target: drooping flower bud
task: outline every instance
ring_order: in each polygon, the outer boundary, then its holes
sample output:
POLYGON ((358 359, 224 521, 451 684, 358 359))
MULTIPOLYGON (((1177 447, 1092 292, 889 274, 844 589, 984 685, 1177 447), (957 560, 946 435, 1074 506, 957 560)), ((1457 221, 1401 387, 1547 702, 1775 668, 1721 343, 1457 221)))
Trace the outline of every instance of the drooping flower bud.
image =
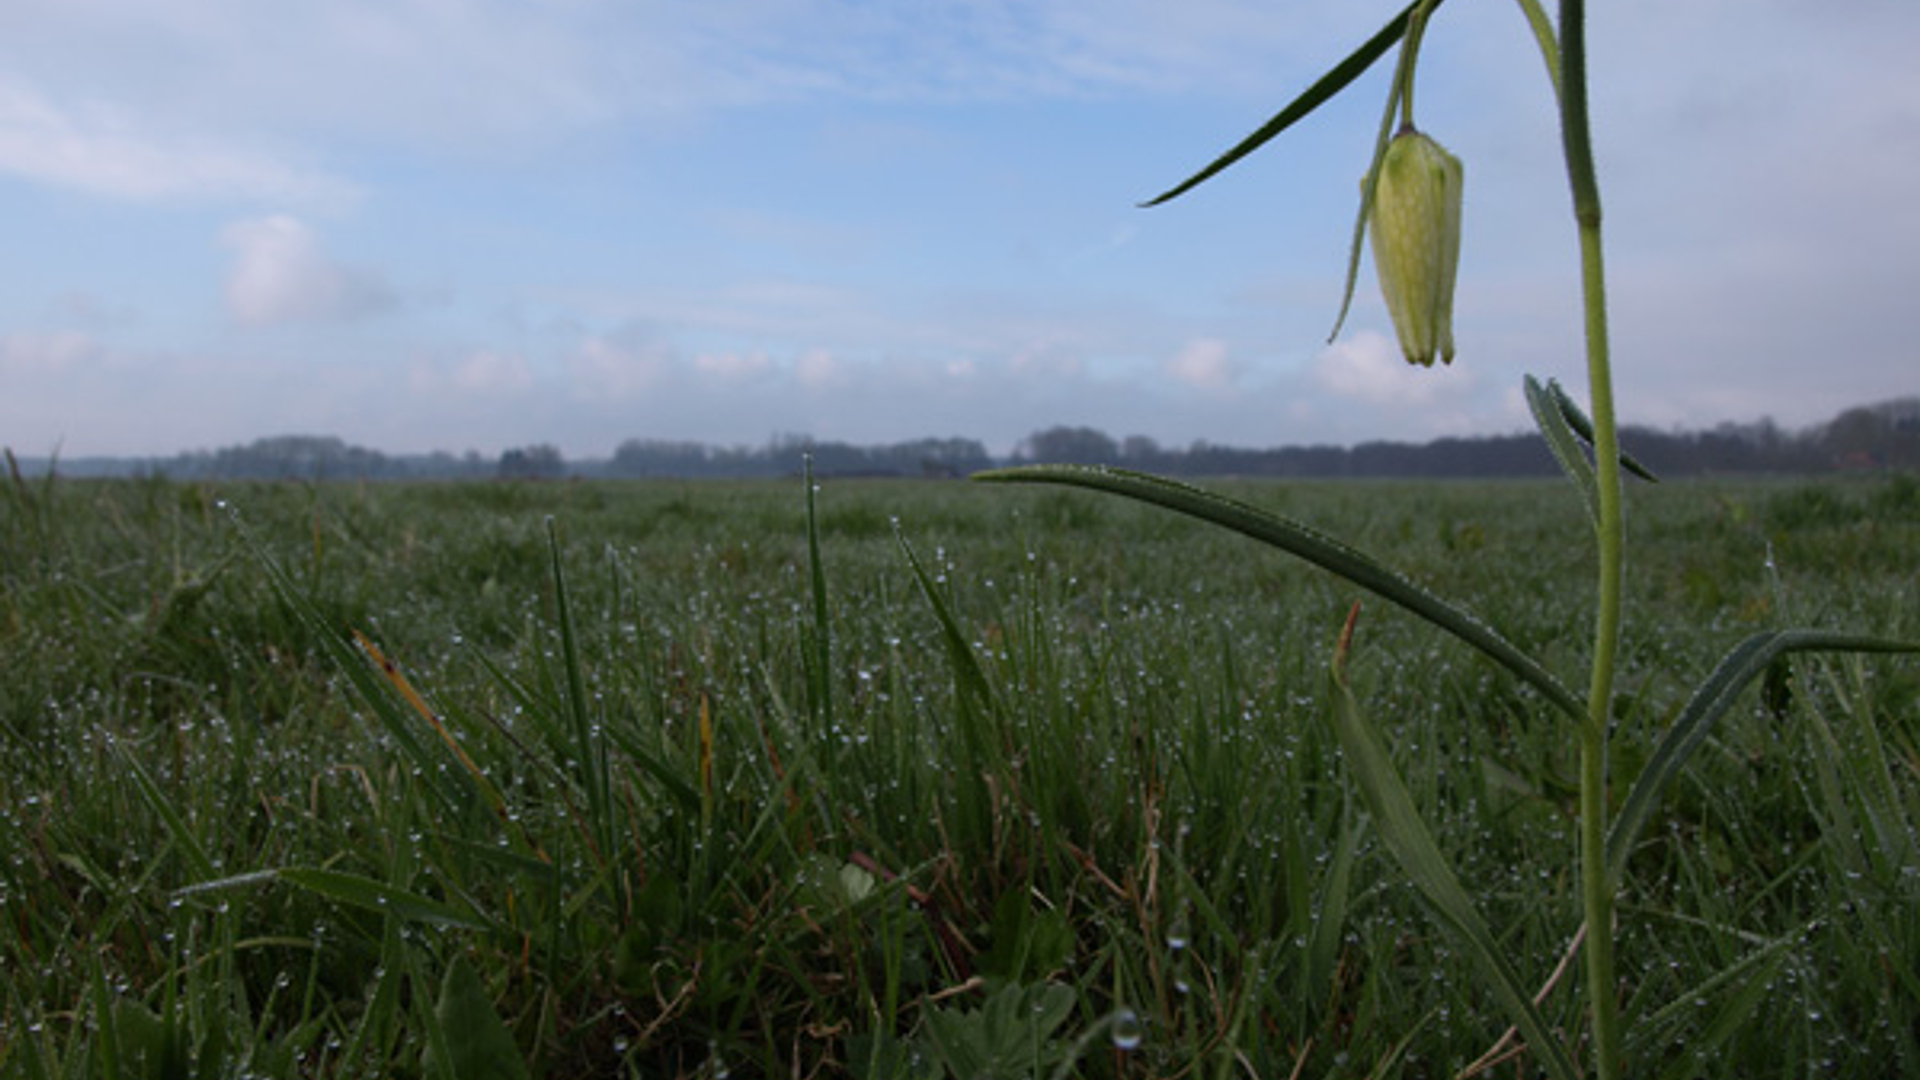
POLYGON ((1462 162, 1429 137, 1408 127, 1392 138, 1383 156, 1369 219, 1371 248, 1379 282, 1405 357, 1411 363, 1431 366, 1436 356, 1448 364, 1453 359, 1452 308, 1460 245, 1463 180, 1462 162))

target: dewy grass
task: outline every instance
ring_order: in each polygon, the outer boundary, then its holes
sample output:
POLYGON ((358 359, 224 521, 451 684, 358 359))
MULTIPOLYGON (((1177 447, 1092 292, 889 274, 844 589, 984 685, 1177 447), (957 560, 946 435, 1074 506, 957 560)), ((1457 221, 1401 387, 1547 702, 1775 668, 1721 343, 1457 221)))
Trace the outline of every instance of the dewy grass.
MULTIPOLYGON (((457 1028, 488 1028, 482 996, 531 1076, 938 1075, 976 1039, 1011 1030, 1046 1076, 1453 1074, 1495 1047, 1507 1025, 1490 987, 1400 878, 1327 730, 1326 649, 1354 599, 1348 584, 1153 508, 1068 491, 824 480, 816 511, 833 706, 818 728, 807 710, 818 621, 802 500, 794 484, 230 487, 154 481, 30 484, 38 508, 0 507, 0 971, 0 1075, 80 1077, 184 1061, 189 1075, 458 1075, 457 1028), (596 818, 574 724, 553 561, 561 565, 588 728, 606 739, 605 821, 596 818), (356 628, 398 669, 460 747, 457 754, 352 639, 356 628), (169 620, 146 616, 178 583, 225 565, 201 599, 169 620), (1030 1025, 1010 1021, 1008 1003, 1043 1007, 1030 1025)), ((1626 862, 1620 965, 1626 1056, 1637 1074, 1881 1076, 1915 1069, 1911 973, 1920 967, 1920 870, 1915 870, 1920 677, 1909 665, 1795 654, 1723 716, 1667 789, 1626 862)), ((1732 647, 1790 613, 1920 635, 1911 561, 1920 533, 1897 480, 1649 487, 1634 507, 1639 572, 1624 582, 1626 623, 1613 751, 1622 799, 1697 685, 1732 647), (1688 632, 1655 619, 1679 604, 1688 632)), ((1578 762, 1538 694, 1471 650, 1384 604, 1366 608, 1347 678, 1380 727, 1410 800, 1533 993, 1565 957, 1580 894, 1569 864, 1578 762)), ((1581 498, 1541 484, 1220 484, 1222 493, 1395 554, 1408 579, 1475 605, 1514 644, 1558 669, 1578 659, 1587 605, 1549 583, 1589 570, 1587 553, 1546 541, 1581 498)), ((1553 1031, 1583 1031, 1577 965, 1539 1007, 1553 1031)))

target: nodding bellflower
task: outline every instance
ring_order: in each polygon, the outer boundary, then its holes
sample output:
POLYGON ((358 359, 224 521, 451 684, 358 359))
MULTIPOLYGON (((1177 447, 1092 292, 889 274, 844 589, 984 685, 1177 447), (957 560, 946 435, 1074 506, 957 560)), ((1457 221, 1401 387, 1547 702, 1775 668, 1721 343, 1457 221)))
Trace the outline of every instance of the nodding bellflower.
POLYGON ((1452 308, 1460 246, 1463 175, 1461 161, 1432 139, 1408 126, 1394 136, 1381 158, 1369 220, 1372 252, 1379 282, 1407 362, 1430 367, 1436 357, 1449 364, 1455 355, 1452 327, 1452 308))

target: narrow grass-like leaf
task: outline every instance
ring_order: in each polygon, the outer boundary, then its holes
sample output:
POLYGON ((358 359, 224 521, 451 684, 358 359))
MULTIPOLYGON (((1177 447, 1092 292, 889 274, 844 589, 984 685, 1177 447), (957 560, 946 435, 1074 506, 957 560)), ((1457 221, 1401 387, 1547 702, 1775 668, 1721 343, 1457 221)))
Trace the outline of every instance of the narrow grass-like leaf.
POLYGON ((485 986, 464 956, 456 956, 446 971, 430 1021, 444 1036, 430 1042, 425 1071, 431 1074, 438 1072, 455 1080, 527 1080, 530 1075, 518 1047, 487 994, 485 986))
MULTIPOLYGON (((1765 1001, 1775 985, 1775 980, 1790 955, 1785 948, 1796 939, 1783 939, 1736 963, 1713 982, 1733 987, 1716 1015, 1699 1033, 1685 1040, 1685 1052, 1660 1074, 1660 1080, 1683 1080, 1698 1075, 1699 1061, 1713 1057, 1728 1040, 1742 1028, 1765 1001)), ((1697 1011, 1706 994, 1704 987, 1678 996, 1676 1004, 1697 1011)))
POLYGON ((463 767, 475 786, 497 813, 505 816, 505 800, 487 778, 484 771, 469 756, 432 707, 412 684, 396 662, 385 655, 370 638, 356 630, 353 637, 399 695, 437 734, 447 749, 463 767))
POLYGON ((593 723, 561 559, 561 548, 556 522, 550 516, 547 522, 550 558, 558 627, 560 631, 568 711, 582 783, 588 799, 588 813, 598 858, 607 859, 614 850, 614 810, 611 797, 611 774, 605 740, 598 726, 593 723))
POLYGON ((99 1033, 96 1041, 103 1063, 102 1075, 116 1080, 123 1075, 120 1058, 122 1050, 118 1028, 117 1017, 99 956, 94 954, 89 962, 90 985, 95 1024, 99 1033))
POLYGON ((359 1023, 340 1054, 340 1060, 362 1075, 370 1071, 376 1075, 391 1072, 384 1068, 397 1025, 401 986, 408 981, 407 946, 400 932, 400 920, 389 916, 383 922, 380 962, 376 965, 373 992, 361 1014, 359 1023), (381 1059, 375 1069, 367 1070, 363 1059, 368 1055, 381 1059))
POLYGON ((1729 1002, 1719 1015, 1724 1019, 1735 1006, 1743 1005, 1749 1013, 1764 997, 1780 964, 1791 957, 1791 949, 1804 941, 1810 926, 1769 941, 1675 996, 1668 1004, 1644 1017, 1630 1029, 1627 1050, 1631 1052, 1672 1044, 1682 1029, 1697 1018, 1702 1004, 1723 993, 1731 991, 1729 1002), (1745 1001, 1756 988, 1759 992, 1755 1000, 1745 1001))
POLYGON ((133 782, 142 799, 161 820, 183 855, 193 876, 200 879, 212 878, 218 872, 206 850, 192 830, 134 756, 115 742, 113 746, 115 755, 133 782))
POLYGON ((1547 1025, 1512 964, 1473 903, 1419 813, 1376 727, 1359 707, 1337 663, 1330 680, 1333 705, 1328 718, 1346 761, 1385 845, 1428 902, 1438 918, 1454 932, 1486 976, 1528 1043, 1528 1049, 1556 1080, 1576 1080, 1580 1073, 1567 1051, 1547 1025))
POLYGON ((831 641, 824 567, 820 549, 817 513, 817 486, 814 478, 812 455, 804 458, 803 476, 805 487, 806 532, 810 589, 813 621, 808 685, 810 710, 817 723, 824 724, 832 714, 831 641))
POLYGON ((920 591, 931 607, 939 624, 963 694, 972 696, 990 713, 997 712, 997 702, 991 685, 979 664, 967 636, 959 625, 944 597, 904 536, 896 526, 895 536, 913 574, 920 591))
POLYGON ((1585 717, 1585 703, 1548 670, 1477 617, 1439 597, 1364 554, 1306 526, 1234 500, 1181 483, 1136 472, 1098 467, 1041 465, 995 470, 975 474, 974 479, 995 482, 1053 483, 1102 491, 1165 507, 1232 530, 1295 555, 1395 603, 1468 644, 1540 691, 1556 708, 1575 720, 1585 717))
POLYGON ((1680 774, 1689 758, 1740 695, 1742 691, 1775 660, 1790 653, 1808 651, 1884 653, 1920 653, 1920 644, 1841 633, 1806 630, 1787 630, 1758 633, 1737 644, 1698 688, 1668 731, 1663 735, 1634 782, 1610 830, 1607 846, 1609 886, 1617 888, 1636 840, 1668 786, 1680 774))
MULTIPOLYGON (((697 809, 699 802, 699 793, 661 758, 639 743, 632 730, 623 724, 603 728, 602 734, 616 747, 662 784, 669 795, 686 808, 697 809)), ((553 710, 522 682, 481 651, 476 650, 471 656, 482 668, 528 715, 538 718, 546 716, 553 710)), ((535 756, 506 729, 501 727, 502 732, 521 749, 527 761, 551 775, 562 778, 553 763, 535 756)), ((564 753, 564 745, 548 747, 564 753)))
POLYGON ((371 878, 346 872, 307 867, 288 867, 253 872, 199 882, 178 891, 178 895, 188 895, 234 888, 250 887, 278 881, 289 883, 330 900, 409 921, 484 931, 500 929, 497 925, 485 916, 471 909, 465 910, 371 878))
MULTIPOLYGON (((1594 441, 1592 421, 1556 380, 1548 380, 1546 390, 1569 427, 1590 447, 1594 441)), ((1619 456, 1620 465, 1634 475, 1645 481, 1657 483, 1659 479, 1652 471, 1622 450, 1619 456)))
MULTIPOLYGON (((1414 0, 1390 22, 1351 54, 1331 69, 1260 128, 1181 183, 1144 203, 1142 207, 1152 207, 1176 198, 1223 171, 1311 113, 1354 81, 1403 37, 1420 0, 1414 0)), ((1431 8, 1439 8, 1441 0, 1434 0, 1431 8)))
POLYGON ((395 701, 382 677, 376 675, 367 656, 348 643, 342 628, 330 621, 236 516, 233 523, 262 568, 274 593, 306 627, 336 669, 344 673, 390 737, 413 764, 426 787, 456 821, 463 819, 476 794, 469 776, 462 770, 440 768, 446 761, 422 738, 408 711, 395 701))
POLYGON ((275 873, 278 878, 333 900, 376 912, 391 913, 394 917, 434 925, 486 931, 498 928, 490 920, 476 912, 461 909, 373 879, 349 873, 316 868, 295 867, 280 869, 275 873))
POLYGON ((1583 503, 1591 520, 1597 523, 1599 518, 1598 491, 1593 467, 1570 426, 1566 415, 1560 406, 1561 397, 1557 397, 1532 376, 1528 374, 1523 381, 1525 396, 1531 413, 1550 450, 1568 476, 1581 490, 1583 503))
POLYGON ((1342 941, 1348 932, 1347 915, 1351 893, 1351 878, 1362 833, 1358 824, 1352 824, 1342 830, 1323 885, 1320 904, 1316 908, 1304 971, 1309 1000, 1325 1000, 1330 995, 1342 941))

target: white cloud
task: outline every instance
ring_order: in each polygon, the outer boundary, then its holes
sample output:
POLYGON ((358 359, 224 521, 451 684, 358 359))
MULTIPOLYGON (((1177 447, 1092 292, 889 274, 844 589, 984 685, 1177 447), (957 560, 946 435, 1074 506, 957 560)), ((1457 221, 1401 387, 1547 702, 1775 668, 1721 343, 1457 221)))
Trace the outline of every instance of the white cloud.
POLYGON ((97 105, 75 109, 62 107, 32 87, 13 80, 0 80, 0 170, 45 184, 78 188, 97 194, 126 199, 238 198, 306 205, 340 206, 352 202, 357 194, 352 185, 322 173, 296 168, 274 157, 209 138, 163 134, 133 120, 119 110, 97 105))
POLYGON ((816 390, 828 387, 844 381, 847 375, 844 365, 831 353, 826 350, 815 348, 803 352, 796 360, 794 366, 794 376, 802 386, 816 390))
POLYGON ((501 397, 519 394, 534 386, 535 378, 532 366, 525 356, 518 353, 489 349, 479 349, 443 363, 417 359, 411 370, 411 384, 415 390, 430 397, 450 393, 473 397, 501 397))
POLYGON ((300 221, 284 214, 235 222, 222 231, 221 241, 234 255, 225 284, 225 298, 229 316, 242 325, 261 326, 292 322, 345 320, 374 314, 394 306, 396 298, 382 280, 371 272, 339 265, 324 252, 315 233, 300 221))
POLYGON ((1472 381, 1465 368, 1439 364, 1430 369, 1407 363, 1394 339, 1369 329, 1352 333, 1325 347, 1313 361, 1313 378, 1319 386, 1337 396, 1373 406, 1419 407, 1465 389, 1472 381))
POLYGON ((1187 343, 1167 364, 1167 372, 1180 382, 1202 389, 1215 390, 1231 385, 1235 374, 1234 366, 1230 361, 1226 342, 1216 338, 1197 338, 1187 343))
POLYGON ((1048 338, 1027 343, 1014 351, 1006 362, 1010 371, 1016 378, 1046 381, 1063 381, 1080 379, 1085 373, 1086 365, 1077 348, 1065 340, 1048 338))
POLYGON ((694 359, 693 368, 699 374, 727 382, 737 382, 757 379, 765 375, 772 366, 768 357, 761 353, 737 353, 730 352, 701 354, 694 359))
POLYGON ((582 341, 567 358, 565 366, 569 384, 576 396, 591 401, 625 401, 644 395, 672 382, 674 359, 671 350, 653 341, 642 330, 628 329, 610 336, 591 336, 582 341))
POLYGON ((102 350, 97 341, 89 335, 76 331, 63 330, 48 332, 22 331, 0 335, 0 374, 16 377, 59 375, 66 373, 98 357, 102 350))

